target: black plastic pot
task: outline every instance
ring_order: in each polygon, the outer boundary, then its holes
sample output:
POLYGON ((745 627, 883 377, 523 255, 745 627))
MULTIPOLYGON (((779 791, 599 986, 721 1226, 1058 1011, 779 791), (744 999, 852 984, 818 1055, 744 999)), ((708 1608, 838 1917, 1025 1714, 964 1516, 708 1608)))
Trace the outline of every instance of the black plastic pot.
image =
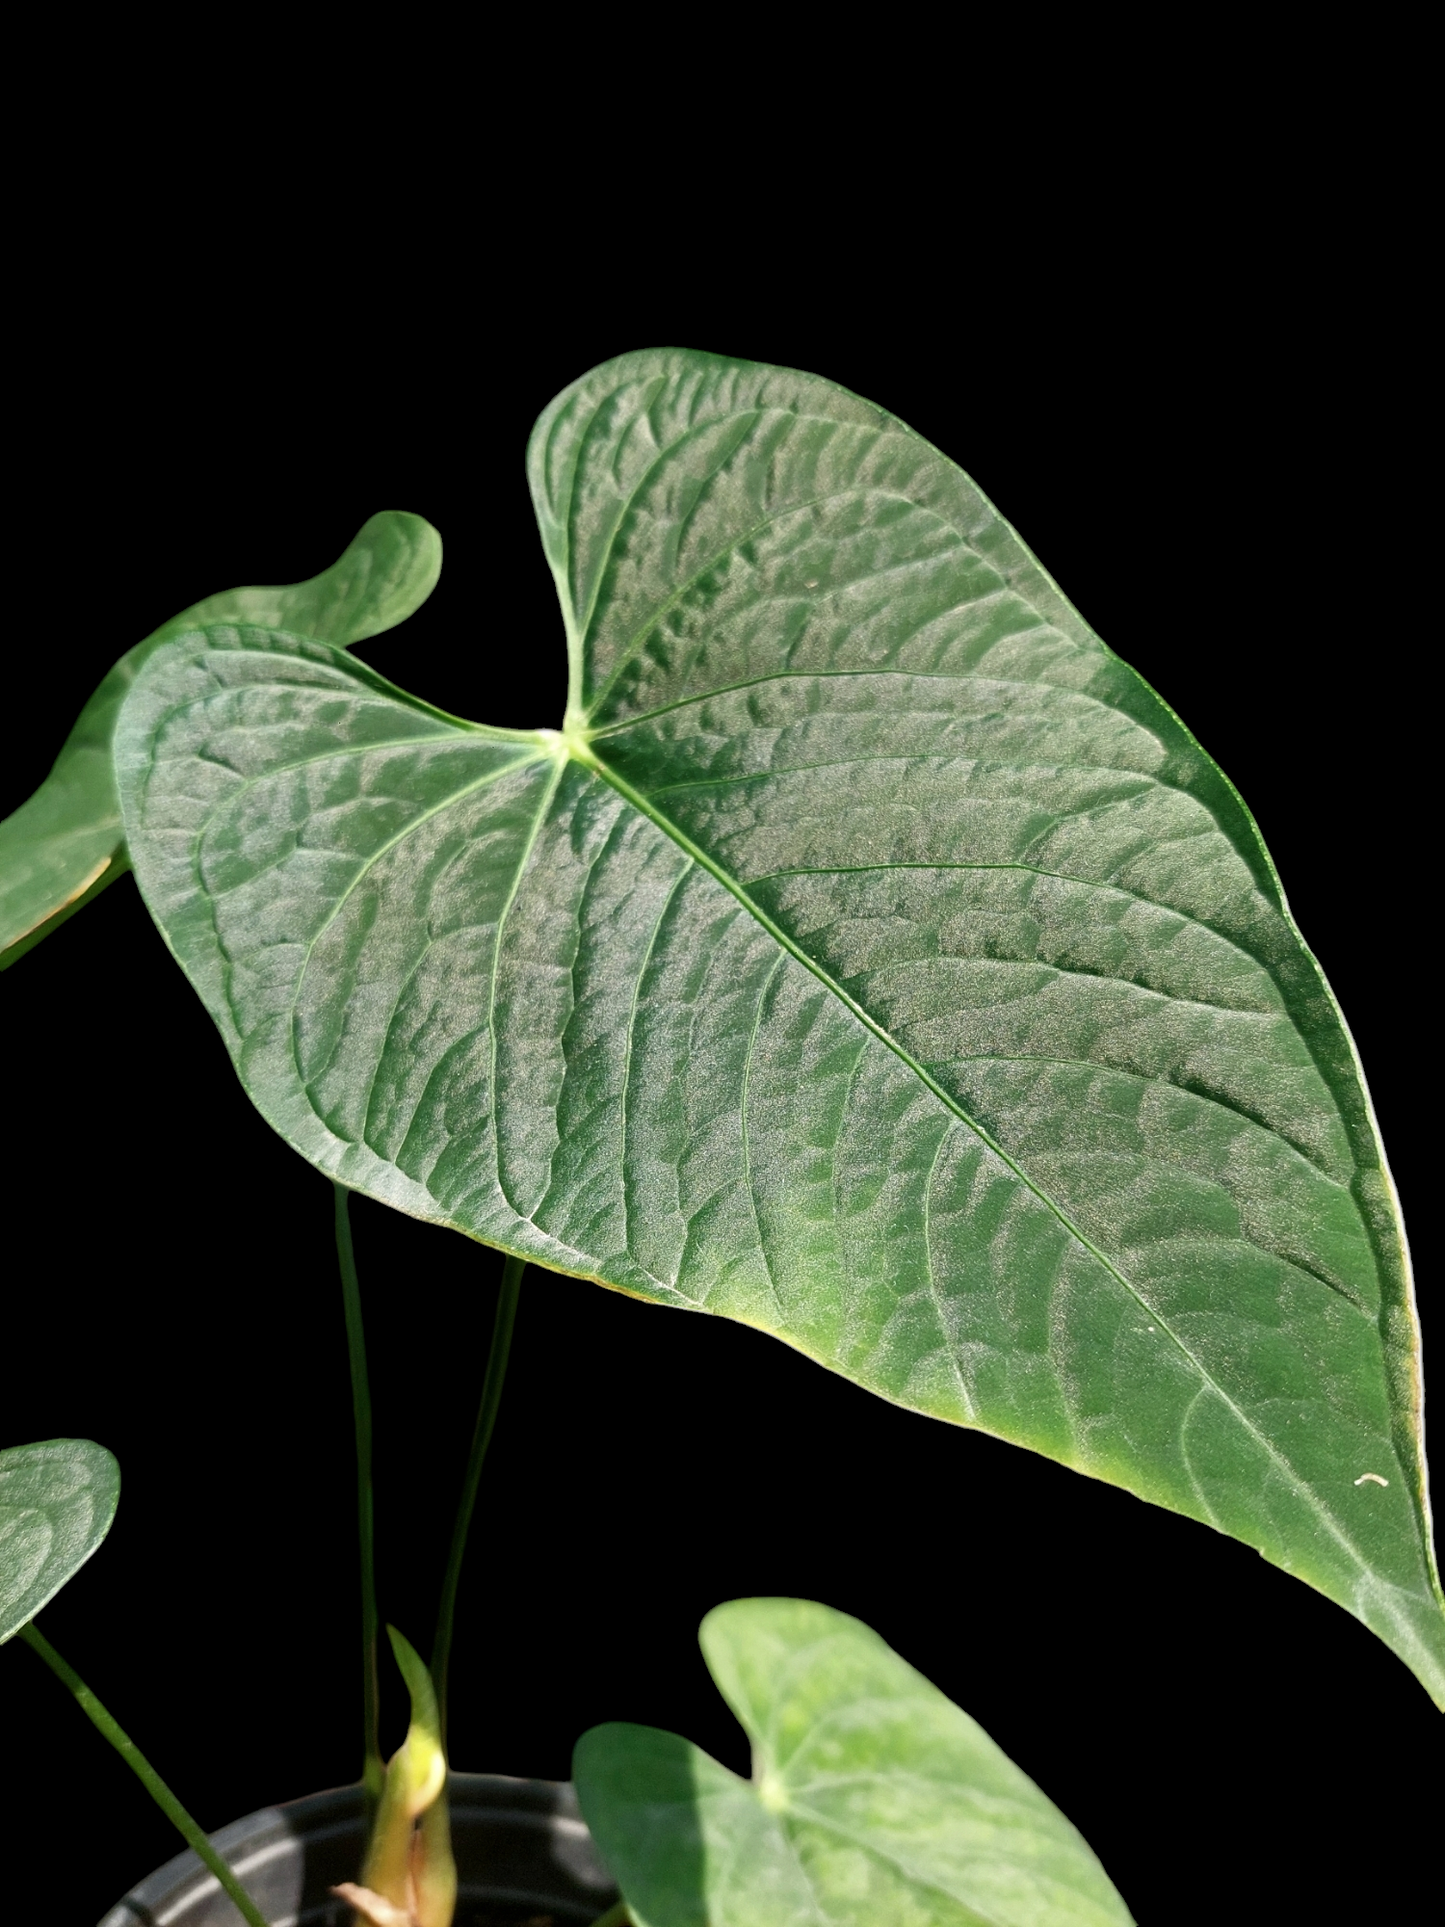
MULTIPOLYGON (((581 1818, 571 1784, 454 1773, 449 1782, 454 1851, 460 1875, 456 1927, 584 1927, 614 1904, 619 1895, 581 1818)), ((361 1789, 353 1785, 255 1812, 210 1837, 274 1927, 346 1927, 352 1912, 328 1893, 334 1883, 357 1878, 364 1843, 361 1789)), ((241 1927, 241 1916, 196 1856, 187 1850, 143 1881, 106 1914, 99 1927, 241 1927)))

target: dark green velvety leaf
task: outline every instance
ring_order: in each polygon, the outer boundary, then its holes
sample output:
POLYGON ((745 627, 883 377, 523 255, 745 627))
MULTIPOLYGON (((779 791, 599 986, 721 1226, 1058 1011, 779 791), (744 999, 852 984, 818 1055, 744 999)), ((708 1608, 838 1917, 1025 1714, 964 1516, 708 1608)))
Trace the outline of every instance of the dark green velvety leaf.
POLYGON ((1169 709, 1093 634, 963 472, 881 410, 815 377, 671 350, 625 357, 570 388, 540 420, 530 452, 534 499, 563 602, 573 686, 563 730, 493 731, 442 716, 327 646, 255 629, 211 628, 174 640, 149 659, 126 702, 117 746, 129 843, 150 908, 220 1026, 253 1100, 295 1147, 347 1184, 524 1256, 667 1305, 725 1315, 771 1332, 887 1399, 1030 1447, 1240 1538, 1362 1617, 1445 1699, 1445 1622, 1428 1539, 1415 1319, 1396 1206, 1350 1037, 1238 795, 1169 709))
POLYGON ((87 1440, 59 1439, 0 1450, 0 1643, 7 1641, 62 1588, 102 1543, 113 1520, 119 1496, 119 1467, 110 1452, 87 1440))
POLYGON ((616 1723, 590 1730, 576 1748, 572 1771, 585 1817, 640 1927, 1013 1927, 1127 1927, 1131 1917, 1095 1856, 1073 1826, 972 1720, 858 1620, 808 1601, 754 1598, 719 1607, 704 1620, 700 1638, 710 1671, 753 1743, 753 1780, 743 1781, 685 1740, 653 1728, 616 1723))
POLYGON ((84 708, 48 777, 31 798, 0 824, 0 970, 8 966, 129 869, 111 763, 111 737, 122 700, 142 662, 168 637, 203 622, 239 621, 316 636, 344 646, 385 631, 410 615, 434 589, 442 563, 440 537, 423 518, 403 512, 384 512, 369 519, 337 562, 313 579, 291 586, 242 588, 215 594, 182 613, 121 657, 84 708))

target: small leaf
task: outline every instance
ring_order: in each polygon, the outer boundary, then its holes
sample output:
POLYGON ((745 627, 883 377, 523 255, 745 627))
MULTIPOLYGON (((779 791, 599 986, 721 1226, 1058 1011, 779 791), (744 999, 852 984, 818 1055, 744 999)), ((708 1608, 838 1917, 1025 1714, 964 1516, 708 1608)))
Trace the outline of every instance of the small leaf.
POLYGON ((584 1816, 641 1927, 998 1927, 1126 1927, 1130 1914, 1082 1836, 976 1724, 858 1620, 820 1605, 796 1600, 755 1598, 719 1607, 704 1620, 700 1638, 709 1669, 753 1743, 754 1779, 744 1782, 685 1740, 651 1728, 616 1723, 595 1728, 579 1741, 572 1767, 584 1816))
MULTIPOLYGON (((1352 1041, 1239 795, 1166 704, 1094 634, 967 475, 884 411, 819 378, 680 350, 624 356, 573 385, 546 411, 530 446, 534 503, 560 593, 573 678, 563 730, 497 731, 444 716, 333 649, 270 631, 214 627, 176 640, 146 663, 125 706, 116 746, 129 844, 148 906, 216 1020, 251 1097, 291 1145, 345 1185, 529 1259, 664 1304, 752 1324, 898 1404, 1026 1446, 1231 1534, 1346 1607, 1387 1640, 1445 1705, 1445 1614, 1429 1536, 1413 1290, 1396 1202, 1352 1041)), ((1220 674, 1245 674, 1239 643, 1223 638, 1220 674)))
POLYGON ((108 1450, 88 1440, 58 1439, 0 1450, 0 1643, 4 1643, 37 1614, 93 1554, 110 1530, 118 1501, 120 1477, 118 1463, 108 1450))
POLYGON ((388 1768, 388 1788, 395 1786, 398 1799, 408 1820, 415 1820, 435 1802, 445 1782, 446 1764, 441 1740, 438 1703, 430 1673, 410 1643, 392 1626, 387 1627, 388 1636, 411 1700, 411 1716, 406 1739, 388 1768))
POLYGON ((307 582, 276 588, 241 588, 212 595, 171 620, 120 658, 85 706, 48 777, 33 796, 0 824, 0 970, 7 967, 128 870, 111 760, 111 736, 122 699, 143 662, 167 638, 202 622, 242 620, 265 628, 283 627, 345 646, 386 630, 408 617, 433 590, 441 568, 441 543, 436 531, 419 516, 391 510, 371 517, 335 564, 307 582))

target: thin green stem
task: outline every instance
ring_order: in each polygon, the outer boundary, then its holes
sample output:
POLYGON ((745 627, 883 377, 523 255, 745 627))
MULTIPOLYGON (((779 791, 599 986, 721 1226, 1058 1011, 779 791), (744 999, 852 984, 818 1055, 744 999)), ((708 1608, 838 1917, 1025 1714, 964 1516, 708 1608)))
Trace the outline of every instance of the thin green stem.
POLYGON ((266 1920, 202 1830, 104 1706, 39 1631, 33 1621, 20 1628, 19 1635, 36 1652, 67 1687, 90 1720, 130 1766, 155 1801, 218 1881, 251 1927, 268 1927, 266 1920))
POLYGON ((356 1442, 358 1531, 360 1553, 363 1691, 363 1784, 370 1809, 379 1800, 385 1776, 379 1742, 377 1647, 377 1619, 374 1561, 374 1511, 372 1477, 372 1417, 360 1296, 349 1217, 349 1191, 334 1183, 336 1243, 341 1274, 350 1371, 356 1442))
POLYGON ((468 1534, 483 1465, 499 1409, 505 1379, 525 1260, 508 1256, 504 1267, 481 1398, 456 1518, 438 1614, 431 1669, 438 1702, 443 1746, 446 1738, 448 1670, 457 1592, 468 1534))

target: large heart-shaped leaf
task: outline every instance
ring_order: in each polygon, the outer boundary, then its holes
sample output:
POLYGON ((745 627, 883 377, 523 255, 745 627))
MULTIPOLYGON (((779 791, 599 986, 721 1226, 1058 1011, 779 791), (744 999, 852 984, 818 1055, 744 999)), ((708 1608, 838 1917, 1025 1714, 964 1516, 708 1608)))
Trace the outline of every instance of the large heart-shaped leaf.
POLYGON ((974 1721, 858 1620, 810 1601, 752 1598, 717 1608, 704 1619, 700 1637, 710 1672, 753 1743, 753 1779, 743 1781, 687 1741, 657 1729, 618 1722, 593 1728, 575 1748, 573 1772, 583 1813, 640 1927, 1016 1927, 1127 1927, 1131 1915, 1080 1834, 974 1721))
POLYGON ((7 1641, 59 1591, 102 1543, 113 1520, 119 1496, 119 1467, 111 1453, 88 1440, 58 1439, 0 1450, 0 1645, 7 1641))
POLYGON ((1240 798, 1170 710, 1100 643, 962 471, 881 410, 811 376, 673 351, 623 357, 569 389, 541 418, 531 446, 532 489, 562 599, 573 678, 563 731, 488 730, 443 716, 327 646, 253 629, 197 631, 156 652, 126 700, 117 740, 127 835, 148 904, 222 1030, 248 1091, 287 1141, 343 1183, 542 1263, 669 1305, 720 1313, 769 1331, 887 1398, 1032 1448, 1236 1535, 1365 1619, 1445 1701, 1445 1622, 1428 1539, 1416 1334, 1401 1227, 1352 1043, 1240 798))
POLYGON ((423 518, 401 511, 371 516, 335 564, 307 582, 276 588, 254 587, 220 592, 182 612, 120 658, 85 706, 43 785, 0 825, 0 970, 7 967, 128 870, 111 759, 112 734, 121 703, 142 662, 168 637, 204 622, 242 621, 266 628, 285 628, 345 646, 389 629, 413 613, 435 587, 441 564, 440 537, 423 518))

